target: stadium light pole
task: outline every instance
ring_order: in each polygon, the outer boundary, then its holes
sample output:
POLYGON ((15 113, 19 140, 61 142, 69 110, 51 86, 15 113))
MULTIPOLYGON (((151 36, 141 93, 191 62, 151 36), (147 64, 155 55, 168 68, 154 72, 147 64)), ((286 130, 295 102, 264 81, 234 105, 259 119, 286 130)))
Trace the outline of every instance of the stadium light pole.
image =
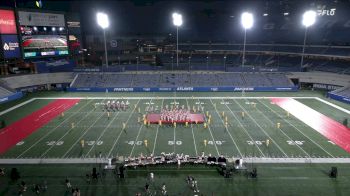
POLYGON ((173 22, 173 23, 176 27, 177 32, 176 37, 177 37, 176 40, 177 38, 176 54, 176 59, 177 57, 176 62, 178 68, 178 29, 182 24, 183 23, 182 19, 182 15, 175 12, 175 13, 172 14, 173 22))
POLYGON ((307 11, 303 14, 302 23, 304 27, 305 25, 305 30, 304 37, 302 53, 300 67, 301 71, 303 67, 304 57, 305 48, 307 36, 308 28, 313 25, 316 21, 316 17, 317 15, 315 11, 311 10, 307 11))
POLYGON ((97 22, 99 26, 103 29, 104 41, 105 57, 106 63, 107 68, 108 66, 108 56, 107 51, 106 40, 105 29, 109 27, 109 22, 108 15, 104 13, 100 12, 96 14, 97 22))
POLYGON ((244 43, 243 47, 242 62, 242 67, 244 67, 245 57, 246 38, 246 33, 247 29, 248 29, 252 28, 254 21, 253 14, 252 14, 248 12, 244 12, 243 14, 242 12, 241 19, 241 23, 244 29, 244 43))

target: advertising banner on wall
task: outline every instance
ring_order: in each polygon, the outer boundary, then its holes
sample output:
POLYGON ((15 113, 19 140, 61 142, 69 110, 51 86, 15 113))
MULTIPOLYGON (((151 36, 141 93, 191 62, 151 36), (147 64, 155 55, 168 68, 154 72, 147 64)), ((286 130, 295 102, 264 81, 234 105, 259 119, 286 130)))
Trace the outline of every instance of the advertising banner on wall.
POLYGON ((21 54, 21 53, 20 49, 17 35, 1 35, 1 40, 2 52, 5 59, 20 58, 21 54))
POLYGON ((63 14, 45 13, 37 12, 19 11, 18 14, 19 19, 21 27, 22 26, 59 26, 64 27, 65 25, 65 19, 63 14))
POLYGON ((17 34, 15 18, 14 11, 10 10, 0 10, 0 34, 17 34))

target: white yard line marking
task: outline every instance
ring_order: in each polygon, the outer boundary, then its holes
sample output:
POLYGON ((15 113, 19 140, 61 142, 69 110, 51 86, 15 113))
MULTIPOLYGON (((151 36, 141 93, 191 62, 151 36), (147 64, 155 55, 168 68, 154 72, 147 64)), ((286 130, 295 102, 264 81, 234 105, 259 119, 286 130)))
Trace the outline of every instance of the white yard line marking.
POLYGON ((0 111, 0 116, 9 112, 20 107, 29 103, 35 100, 35 98, 33 98, 31 99, 26 101, 12 107, 5 110, 1 112, 0 111))
MULTIPOLYGON (((121 135, 123 132, 122 130, 121 130, 113 145, 108 154, 107 157, 110 157, 111 154, 121 135)), ((138 99, 137 104, 136 102, 136 107, 134 107, 134 108, 130 114, 126 122, 126 126, 128 123, 128 122, 136 109, 137 106, 138 108, 138 105, 141 99, 138 99)))
POLYGON ((350 114, 350 111, 343 108, 339 106, 329 102, 318 97, 314 98, 317 99, 317 100, 322 102, 339 110, 344 112, 348 114, 350 114))
MULTIPOLYGON (((262 112, 256 107, 256 108, 262 116, 266 119, 274 126, 275 126, 275 123, 262 112)), ((277 129, 290 140, 295 141, 287 135, 281 128, 279 128, 277 129)), ((293 145, 295 146, 302 150, 309 158, 310 156, 303 148, 302 149, 300 145, 293 145)), ((261 102, 259 99, 258 101, 261 103, 261 102)))
POLYGON ((86 129, 84 133, 81 135, 80 136, 71 146, 61 158, 67 157, 65 156, 73 149, 76 144, 77 146, 77 144, 86 133, 93 127, 94 127, 94 126, 99 119, 102 119, 100 118, 104 115, 102 114, 97 118, 96 119, 93 123, 93 124, 88 127, 88 129, 86 129))
POLYGON ((107 125, 104 129, 100 135, 96 140, 95 138, 95 142, 91 147, 84 157, 86 158, 94 147, 95 147, 96 143, 101 139, 101 136, 102 138, 104 134, 117 117, 120 113, 119 110, 118 112, 113 118, 107 125))
POLYGON ((44 139, 52 133, 57 129, 61 127, 61 125, 71 118, 72 117, 79 113, 79 111, 83 109, 84 108, 89 105, 92 101, 88 102, 84 105, 84 106, 79 109, 78 109, 77 113, 74 114, 70 116, 56 126, 48 132, 33 144, 19 155, 16 157, 18 158, 25 154, 25 153, 31 149, 44 139))
MULTIPOLYGON (((193 129, 193 125, 191 122, 191 127, 193 139, 193 142, 195 150, 196 155, 198 156, 198 151, 197 150, 195 138, 193 129)), ((188 106, 188 101, 186 98, 186 102, 187 108, 189 105, 188 106)))
POLYGON ((293 127, 300 133, 307 138, 316 145, 329 155, 334 158, 334 156, 330 153, 327 151, 321 146, 316 142, 306 135, 304 133, 288 120, 287 120, 284 118, 274 110, 270 107, 264 103, 259 100, 257 100, 271 110, 273 112, 282 119, 293 127))
POLYGON ((285 156, 286 157, 288 158, 287 154, 283 151, 283 150, 274 139, 271 138, 267 133, 259 124, 259 122, 258 124, 254 118, 252 118, 252 117, 238 102, 234 100, 237 105, 244 110, 247 115, 248 115, 250 119, 254 121, 257 126, 265 133, 265 135, 269 137, 277 147, 285 156))
MULTIPOLYGON (((249 137, 251 140, 252 141, 256 141, 251 137, 251 136, 243 125, 240 121, 236 116, 232 110, 231 111, 230 107, 228 107, 226 103, 225 104, 225 105, 230 111, 236 120, 237 120, 239 124, 249 137)), ((264 154, 256 143, 257 142, 254 142, 254 144, 258 149, 262 155, 264 158, 265 156, 264 154)), ((224 101, 222 102, 225 102, 224 100, 225 99, 221 99, 224 101)))
MULTIPOLYGON (((216 140, 214 138, 209 124, 208 126, 209 132, 213 140, 214 145, 217 152, 217 155, 219 156, 222 154, 220 154, 216 144, 216 140)), ((198 98, 198 102, 201 104, 199 104, 201 108, 202 105, 199 99, 198 98)), ((203 113, 204 115, 204 111, 202 111, 203 113)))
MULTIPOLYGON (((161 126, 158 125, 155 138, 154 143, 152 154, 153 156, 154 154, 155 148, 156 146, 157 138, 159 130, 159 127, 161 126)), ((163 108, 164 99, 162 99, 161 109, 160 107, 161 111, 163 108)))
POLYGON ((235 141, 232 136, 230 132, 229 130, 228 132, 228 129, 225 125, 225 124, 218 111, 214 105, 211 99, 210 100, 210 101, 213 107, 214 107, 217 114, 222 123, 226 130, 226 131, 229 135, 234 144, 240 155, 240 157, 244 157, 243 156, 235 141))
POLYGON ((139 129, 137 136, 134 142, 134 144, 131 151, 129 155, 130 158, 132 154, 136 145, 136 143, 138 140, 139 135, 143 126, 143 124, 142 124, 139 129))
MULTIPOLYGON (((173 153, 175 153, 176 145, 176 127, 173 128, 174 132, 174 136, 173 140, 174 142, 173 149, 173 153)), ((174 100, 174 105, 173 105, 176 109, 176 100, 174 96, 173 102, 174 100)), ((176 93, 175 91, 175 95, 176 97, 176 93)))

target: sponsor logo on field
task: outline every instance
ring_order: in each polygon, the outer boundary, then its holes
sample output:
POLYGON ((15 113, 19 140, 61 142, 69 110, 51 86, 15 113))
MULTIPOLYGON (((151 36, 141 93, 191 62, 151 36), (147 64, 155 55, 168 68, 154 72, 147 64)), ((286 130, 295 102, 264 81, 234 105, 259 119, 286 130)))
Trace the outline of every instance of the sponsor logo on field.
POLYGON ((283 87, 281 88, 276 88, 276 90, 292 90, 292 88, 288 87, 284 87, 286 88, 283 87))
POLYGON ((78 88, 75 90, 80 91, 90 91, 90 88, 78 88))
POLYGON ((159 91, 171 91, 173 89, 169 88, 159 88, 159 91))
POLYGON ((135 90, 132 88, 114 88, 113 91, 116 92, 131 92, 135 90))
POLYGON ((243 88, 241 87, 236 87, 235 86, 234 91, 244 91, 242 90, 247 91, 254 91, 254 88, 250 87, 243 88))
POLYGON ((177 87, 177 89, 175 90, 180 91, 193 91, 193 87, 177 87))

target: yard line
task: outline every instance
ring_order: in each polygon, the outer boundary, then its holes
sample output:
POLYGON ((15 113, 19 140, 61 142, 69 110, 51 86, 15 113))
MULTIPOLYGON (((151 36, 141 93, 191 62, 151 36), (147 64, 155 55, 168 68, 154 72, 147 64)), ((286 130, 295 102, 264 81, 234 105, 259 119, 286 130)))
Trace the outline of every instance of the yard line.
POLYGON ((343 108, 339 106, 329 102, 318 97, 315 97, 316 100, 320 100, 319 101, 324 103, 335 108, 348 114, 350 114, 350 111, 343 108))
MULTIPOLYGON (((195 152, 198 157, 198 152, 197 151, 195 137, 194 136, 193 125, 191 122, 191 127, 193 139, 194 143, 193 141, 194 144, 195 152)), ((188 109, 189 104, 188 106, 188 101, 186 98, 186 103, 188 109)))
MULTIPOLYGON (((83 120, 90 114, 95 110, 90 110, 87 114, 86 112, 86 115, 83 115, 85 116, 76 123, 78 124, 83 120)), ((51 150, 55 145, 53 145, 49 147, 40 157, 41 158, 51 150)), ((61 137, 56 141, 61 141, 61 139, 65 137, 73 128, 72 127, 67 131, 66 132, 62 137, 61 137)))
POLYGON ((0 116, 2 116, 2 115, 7 113, 22 106, 27 104, 35 100, 34 98, 31 99, 16 105, 1 112, 0 111, 0 116))
MULTIPOLYGON (((216 141, 213 136, 210 126, 211 125, 208 125, 209 131, 210 134, 213 140, 214 145, 216 149, 218 156, 220 156, 220 154, 217 147, 216 142, 216 141)), ((200 107, 202 107, 202 105, 199 99, 196 99, 199 101, 200 107)), ((201 111, 203 112, 203 116, 204 114, 205 116, 204 111, 201 111)))
MULTIPOLYGON (((136 145, 136 143, 138 140, 138 138, 143 126, 143 124, 142 124, 139 129, 138 132, 138 133, 135 140, 134 139, 134 143, 131 151, 129 156, 130 158, 136 145)), ((148 107, 148 111, 146 111, 148 114, 149 108, 151 105, 153 98, 152 96, 152 99, 150 99, 148 107)))
POLYGON ((143 126, 143 124, 142 124, 139 129, 138 134, 136 138, 133 146, 131 151, 129 155, 130 158, 136 145, 136 143, 138 140, 138 138, 143 126))
POLYGON ((106 131, 114 121, 116 118, 120 113, 120 111, 118 111, 118 112, 108 124, 104 129, 103 131, 97 139, 95 139, 95 143, 91 146, 90 150, 88 151, 84 157, 86 158, 91 151, 94 147, 98 141, 99 141, 106 131))
MULTIPOLYGON (((243 129, 249 137, 254 143, 254 144, 258 149, 264 158, 265 156, 264 154, 259 147, 253 139, 246 129, 236 116, 232 110, 231 111, 230 107, 228 107, 226 103, 224 103, 225 105, 230 111, 234 117, 238 122, 239 124, 243 129)), ((223 98, 222 100, 224 102, 225 102, 223 98)))
POLYGON ((270 107, 259 100, 257 100, 261 103, 271 110, 273 112, 282 119, 293 127, 304 136, 307 138, 316 145, 329 155, 334 158, 334 156, 330 153, 327 151, 321 146, 316 142, 306 135, 304 133, 288 120, 287 120, 284 118, 270 107))
MULTIPOLYGON (((173 139, 174 143, 173 147, 173 151, 175 154, 176 142, 176 131, 175 133, 176 129, 175 125, 173 129, 174 131, 174 141, 173 139)), ((175 94, 174 100, 174 104, 173 105, 175 109, 176 107, 176 102, 175 98, 176 96, 176 91, 174 92, 175 94)))
POLYGON ((287 154, 286 154, 278 144, 279 143, 274 142, 276 141, 270 137, 262 127, 258 124, 254 118, 252 118, 252 117, 237 101, 233 99, 236 104, 245 111, 245 112, 255 123, 265 134, 267 136, 271 139, 280 151, 288 158, 287 154))
MULTIPOLYGON (((110 155, 112 152, 120 137, 123 131, 120 131, 120 132, 112 147, 109 152, 107 156, 108 157, 110 157, 110 155)), ((128 122, 133 114, 141 99, 138 99, 138 102, 136 103, 136 107, 134 107, 134 108, 130 114, 126 122, 126 126, 128 123, 128 122)))
MULTIPOLYGON (((257 108, 256 108, 259 112, 260 113, 266 118, 264 119, 266 119, 273 125, 274 125, 276 124, 262 112, 257 108)), ((280 130, 283 134, 284 135, 288 138, 288 139, 293 141, 293 139, 292 139, 280 128, 277 129, 280 130)), ((303 148, 302 149, 300 145, 294 145, 296 146, 302 150, 308 157, 311 157, 303 148)))
MULTIPOLYGON (((152 155, 154 155, 154 153, 156 145, 157 137, 159 130, 159 128, 160 126, 157 127, 156 136, 154 141, 153 152, 152 150, 152 155)), ((160 107, 161 111, 163 108, 164 99, 162 99, 161 109, 160 107)))
POLYGON ((100 118, 101 120, 101 116, 102 117, 104 113, 102 114, 95 120, 93 124, 88 127, 88 129, 86 129, 84 133, 76 140, 66 152, 61 158, 64 158, 73 148, 81 139, 96 123, 100 118))
POLYGON ((213 106, 214 107, 217 114, 219 118, 222 122, 224 127, 225 127, 226 131, 229 135, 234 144, 238 151, 241 157, 243 157, 243 156, 241 152, 236 143, 231 134, 228 130, 228 129, 225 125, 225 124, 218 111, 214 105, 211 99, 210 100, 210 101, 213 106))
POLYGON ((44 139, 48 136, 58 128, 69 119, 74 116, 74 115, 79 113, 80 109, 81 110, 91 103, 94 100, 89 101, 91 102, 87 102, 84 106, 79 109, 78 110, 76 113, 70 116, 60 123, 54 128, 50 131, 48 132, 33 144, 19 155, 15 158, 18 158, 25 154, 28 151, 44 139))

